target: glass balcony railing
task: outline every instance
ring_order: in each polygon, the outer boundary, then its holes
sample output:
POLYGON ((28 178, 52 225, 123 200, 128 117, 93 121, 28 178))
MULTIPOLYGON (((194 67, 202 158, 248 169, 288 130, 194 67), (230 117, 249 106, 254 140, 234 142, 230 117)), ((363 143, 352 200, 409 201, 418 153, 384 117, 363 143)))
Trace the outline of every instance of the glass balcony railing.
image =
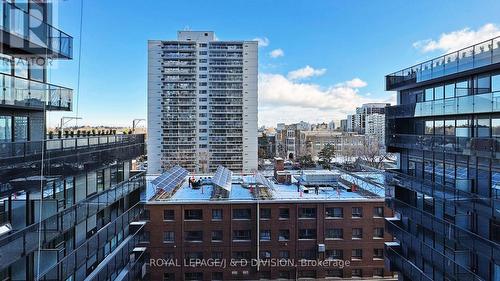
POLYGON ((415 264, 410 262, 402 255, 396 250, 391 247, 386 245, 385 250, 385 256, 389 259, 391 268, 389 269, 401 272, 405 276, 409 278, 414 281, 432 281, 433 279, 429 277, 419 268, 415 264))
MULTIPOLYGON (((121 245, 121 243, 129 244, 130 239, 128 235, 128 225, 139 218, 143 211, 143 203, 138 203, 123 213, 114 220, 98 230, 92 237, 86 239, 84 243, 61 259, 51 267, 39 275, 37 280, 66 280, 72 276, 78 269, 82 265, 90 258, 96 255, 99 249, 103 248, 108 243, 113 243, 118 249, 121 245)), ((101 260, 96 261, 97 263, 113 258, 109 257, 103 257, 99 255, 101 260)), ((125 247, 128 252, 124 252, 124 254, 131 254, 133 248, 125 247)), ((136 233, 135 232, 131 234, 133 238, 136 233)))
POLYGON ((57 155, 57 156, 73 154, 89 149, 96 150, 102 147, 138 144, 144 144, 145 136, 144 134, 125 134, 121 135, 95 136, 76 138, 70 138, 50 139, 42 141, 14 142, 10 142, 0 143, 0 167, 3 159, 10 161, 11 158, 28 158, 31 156, 38 156, 43 152, 51 154, 53 156, 57 155))
POLYGON ((40 223, 36 223, 7 235, 2 237, 0 241, 0 270, 4 269, 12 263, 25 255, 38 249, 39 245, 39 238, 43 246, 70 229, 122 198, 133 191, 146 186, 145 173, 140 173, 110 189, 105 190, 90 197, 44 220, 40 223), (43 234, 39 237, 39 230, 43 234))
POLYGON ((386 90, 392 90, 401 87, 461 72, 493 64, 500 63, 500 36, 469 47, 439 57, 419 64, 393 73, 386 76, 386 90))
POLYGON ((413 149, 460 154, 465 155, 474 155, 483 157, 496 158, 500 157, 500 139, 494 138, 477 138, 452 136, 434 135, 394 134, 389 133, 385 137, 387 147, 391 147, 413 149))
POLYGON ((4 105, 8 106, 32 108, 41 110, 45 109, 50 110, 72 111, 72 106, 73 90, 71 89, 46 83, 39 82, 4 74, 0 74, 0 106, 4 105))
MULTIPOLYGON (((418 249, 425 260, 435 266, 444 276, 456 278, 456 280, 481 281, 482 279, 465 267, 467 265, 459 264, 463 262, 458 256, 456 259, 451 257, 450 251, 447 251, 447 255, 444 255, 432 247, 424 243, 412 234, 406 231, 403 226, 398 223, 398 221, 386 220, 386 229, 400 241, 402 245, 406 245, 411 248, 414 247, 418 249)), ((398 264, 398 268, 403 265, 402 270, 405 275, 411 275, 411 280, 432 280, 413 263, 408 260, 405 256, 390 247, 386 247, 386 254, 392 263, 398 264), (409 270, 408 264, 412 264, 411 270, 409 270)))
POLYGON ((1 42, 9 46, 9 50, 16 53, 27 54, 48 55, 49 57, 71 59, 73 50, 73 38, 67 34, 18 7, 13 3, 9 3, 6 1, 0 1, 0 29, 7 34, 0 37, 1 42))

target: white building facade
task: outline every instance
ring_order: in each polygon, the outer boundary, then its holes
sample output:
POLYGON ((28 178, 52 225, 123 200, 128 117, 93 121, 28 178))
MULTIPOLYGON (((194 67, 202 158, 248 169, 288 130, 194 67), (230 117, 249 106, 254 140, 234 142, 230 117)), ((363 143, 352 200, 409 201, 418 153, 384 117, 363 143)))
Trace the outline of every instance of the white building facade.
POLYGON ((179 31, 177 40, 170 41, 152 40, 148 41, 148 173, 160 173, 172 166, 178 164, 193 172, 199 173, 214 172, 219 164, 233 171, 250 172, 257 169, 257 125, 258 43, 254 41, 216 41, 214 31, 179 31))

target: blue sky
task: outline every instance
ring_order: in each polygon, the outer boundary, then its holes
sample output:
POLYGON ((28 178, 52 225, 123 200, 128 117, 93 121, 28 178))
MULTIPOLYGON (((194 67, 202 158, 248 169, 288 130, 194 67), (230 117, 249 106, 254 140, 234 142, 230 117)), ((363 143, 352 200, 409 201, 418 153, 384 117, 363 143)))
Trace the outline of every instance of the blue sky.
MULTIPOLYGON (((259 125, 274 125, 278 122, 294 122, 302 120, 314 122, 338 120, 363 102, 374 101, 391 101, 394 93, 384 92, 384 75, 489 36, 500 34, 500 1, 419 1, 383 0, 350 1, 346 0, 284 1, 228 1, 151 1, 84 0, 80 87, 78 115, 84 118, 78 124, 130 125, 133 118, 147 118, 147 39, 175 39, 177 30, 213 30, 220 40, 261 38, 269 44, 259 48, 259 125), (273 58, 269 53, 279 48, 284 56, 273 58)), ((60 1, 57 26, 74 37, 74 60, 60 62, 49 74, 53 83, 74 88, 76 97, 78 65, 78 50, 80 43, 80 0, 60 1)), ((51 114, 49 122, 55 125, 61 114, 51 114)), ((62 114, 70 117, 75 112, 62 114)))

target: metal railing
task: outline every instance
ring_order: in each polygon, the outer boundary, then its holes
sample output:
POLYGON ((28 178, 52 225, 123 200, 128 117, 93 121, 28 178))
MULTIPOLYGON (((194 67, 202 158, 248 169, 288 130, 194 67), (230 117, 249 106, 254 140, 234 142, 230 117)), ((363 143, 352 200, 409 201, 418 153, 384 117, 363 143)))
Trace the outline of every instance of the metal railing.
POLYGON ((500 63, 500 37, 496 37, 491 39, 436 58, 393 73, 386 76, 386 89, 389 90, 399 87, 432 79, 472 69, 497 63, 500 63))
POLYGON ((110 189, 105 190, 89 197, 83 201, 77 203, 38 223, 33 224, 5 236, 0 239, 0 271, 23 256, 38 249, 38 232, 41 231, 41 245, 46 244, 73 227, 77 224, 96 214, 111 204, 122 198, 133 191, 145 186, 146 182, 144 171, 110 189))

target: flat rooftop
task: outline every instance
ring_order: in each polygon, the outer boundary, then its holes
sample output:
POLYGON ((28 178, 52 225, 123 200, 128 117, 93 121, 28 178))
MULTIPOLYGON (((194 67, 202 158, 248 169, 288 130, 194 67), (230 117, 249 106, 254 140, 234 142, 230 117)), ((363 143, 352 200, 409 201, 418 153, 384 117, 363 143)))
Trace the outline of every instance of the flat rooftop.
POLYGON ((231 181, 232 182, 230 191, 224 190, 211 182, 213 175, 188 175, 173 189, 169 193, 150 183, 159 175, 148 175, 146 197, 149 204, 196 203, 222 203, 226 202, 239 203, 247 203, 259 201, 261 203, 286 202, 345 201, 377 201, 384 200, 385 193, 384 186, 385 174, 373 172, 346 173, 336 170, 328 171, 324 170, 308 170, 302 175, 294 175, 289 183, 285 184, 278 183, 271 177, 266 177, 270 183, 270 187, 259 183, 255 174, 233 174, 231 181), (315 180, 313 185, 304 181, 304 174, 309 178, 315 175, 326 181, 319 184, 315 180), (192 187, 189 183, 190 178, 201 181, 198 186, 192 187), (325 175, 335 175, 336 179, 332 181, 332 177, 325 177, 325 175))

